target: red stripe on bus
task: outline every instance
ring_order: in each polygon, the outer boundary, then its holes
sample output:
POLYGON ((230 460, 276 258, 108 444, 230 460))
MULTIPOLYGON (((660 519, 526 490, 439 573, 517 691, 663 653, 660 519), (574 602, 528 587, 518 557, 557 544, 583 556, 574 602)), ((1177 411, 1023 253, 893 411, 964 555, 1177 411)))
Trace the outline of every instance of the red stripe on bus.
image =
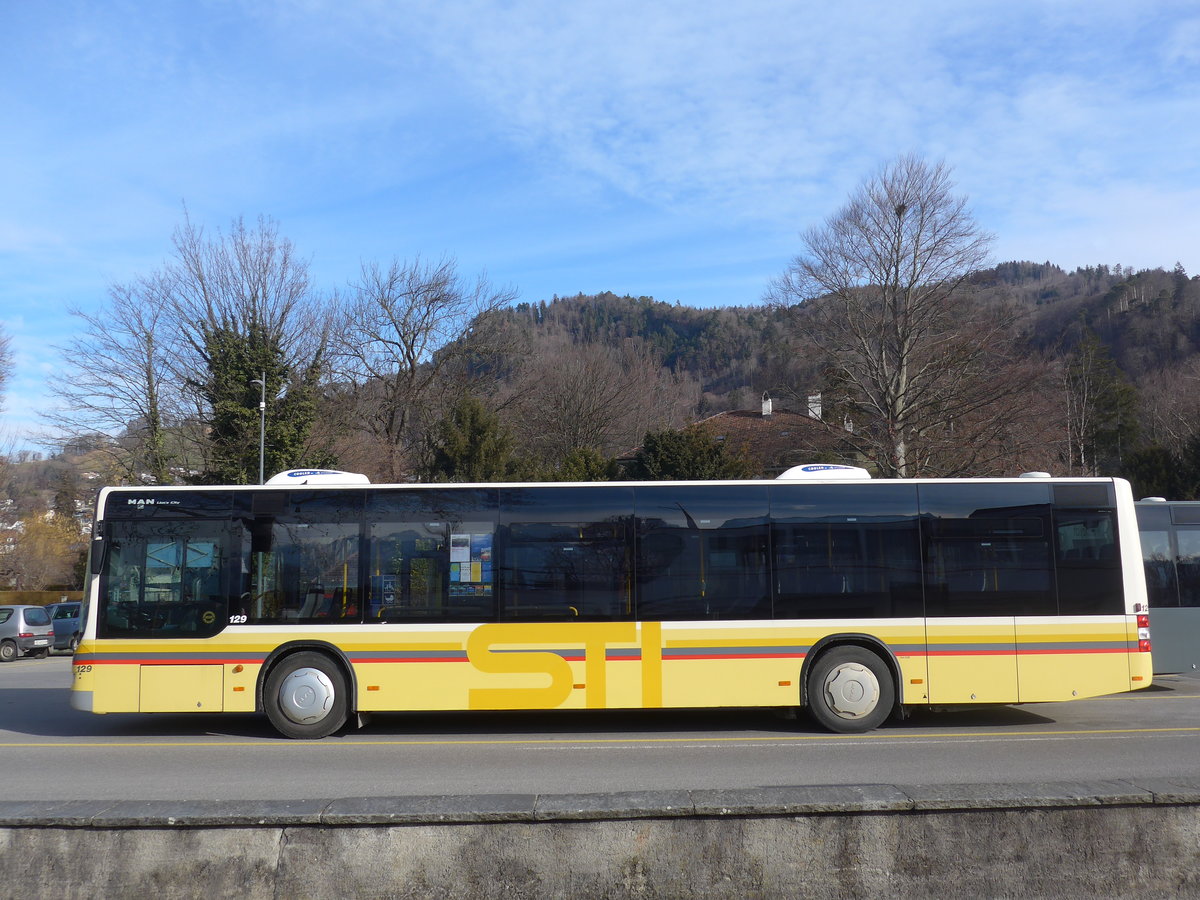
POLYGON ((83 665, 139 665, 162 666, 193 665, 239 665, 252 665, 261 664, 265 661, 265 657, 257 660, 237 659, 204 659, 186 658, 170 660, 156 659, 95 659, 85 660, 75 663, 76 666, 83 665))
POLYGON ((663 663, 678 660, 710 660, 733 659, 804 659, 806 654, 785 653, 745 654, 680 654, 662 655, 663 663))
MULTIPOLYGON (((1111 648, 1026 648, 970 651, 908 650, 898 654, 904 658, 935 657, 957 657, 1031 655, 1132 654, 1136 649, 1115 647, 1111 648)), ((141 665, 160 666, 199 665, 260 665, 266 661, 265 657, 257 659, 186 658, 170 659, 108 659, 96 658, 80 662, 79 665, 141 665)), ((662 655, 662 662, 685 660, 805 659, 807 654, 800 653, 728 654, 712 653, 662 655)), ((464 657, 439 657, 385 658, 358 658, 351 660, 353 664, 426 663, 467 663, 471 661, 464 657)), ((612 656, 604 658, 606 662, 643 662, 641 656, 612 656)), ((586 658, 582 655, 560 656, 567 662, 585 662, 586 658)), ((530 649, 521 653, 547 652, 530 649)))
POLYGON ((469 660, 463 657, 429 657, 407 658, 386 658, 357 658, 350 660, 353 665, 368 663, 380 664, 385 663, 421 663, 425 662, 438 663, 459 663, 468 662, 469 660))
POLYGON ((1087 648, 1065 649, 1036 649, 1018 648, 1017 655, 1077 654, 1131 653, 1136 651, 1128 648, 1117 648, 1087 648))
MULTIPOLYGON (((924 655, 928 657, 975 656, 1041 655, 1069 655, 1092 654, 1125 653, 1136 652, 1127 648, 1085 649, 1070 649, 1066 648, 1050 649, 1029 649, 1019 648, 1015 650, 947 651, 927 651, 924 655)), ((918 656, 923 655, 918 651, 902 654, 906 656, 918 656)))

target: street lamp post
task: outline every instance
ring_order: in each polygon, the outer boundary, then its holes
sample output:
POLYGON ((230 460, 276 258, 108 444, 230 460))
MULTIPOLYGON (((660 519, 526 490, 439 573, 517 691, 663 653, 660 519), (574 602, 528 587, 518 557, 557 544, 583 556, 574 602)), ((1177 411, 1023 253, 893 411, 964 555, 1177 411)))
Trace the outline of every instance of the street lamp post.
POLYGON ((264 472, 265 456, 265 425, 266 393, 265 370, 260 379, 254 379, 249 383, 259 385, 261 390, 259 407, 260 415, 260 434, 259 457, 259 484, 265 484, 264 472))
MULTIPOLYGON (((265 444, 266 377, 264 370, 260 379, 253 379, 250 383, 260 385, 260 401, 259 405, 260 417, 259 470, 259 485, 264 484, 265 444)), ((256 590, 254 604, 256 617, 262 617, 264 608, 265 586, 264 554, 257 553, 254 562, 256 590)))

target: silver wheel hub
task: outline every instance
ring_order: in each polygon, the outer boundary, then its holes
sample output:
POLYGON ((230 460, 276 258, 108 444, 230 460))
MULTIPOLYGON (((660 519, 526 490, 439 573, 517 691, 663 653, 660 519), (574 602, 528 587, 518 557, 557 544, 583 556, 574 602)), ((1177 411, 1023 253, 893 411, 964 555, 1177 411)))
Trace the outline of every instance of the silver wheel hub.
POLYGON ((824 696, 830 709, 839 716, 849 719, 858 719, 869 714, 877 707, 880 694, 880 686, 877 678, 869 668, 857 663, 844 663, 831 671, 826 678, 823 687, 824 696))
POLYGON ((293 722, 304 725, 318 722, 326 717, 332 708, 335 698, 334 686, 328 677, 318 669, 306 667, 298 669, 287 676, 280 685, 278 701, 280 709, 293 722))

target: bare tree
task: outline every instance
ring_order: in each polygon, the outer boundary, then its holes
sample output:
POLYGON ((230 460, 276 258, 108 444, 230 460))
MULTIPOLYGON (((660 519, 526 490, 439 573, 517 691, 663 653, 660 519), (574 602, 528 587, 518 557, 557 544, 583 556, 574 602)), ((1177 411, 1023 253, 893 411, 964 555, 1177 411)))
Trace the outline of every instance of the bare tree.
POLYGON ((593 449, 609 455, 638 446, 647 432, 683 425, 684 410, 691 407, 685 385, 663 367, 641 340, 630 338, 617 347, 591 343, 576 344, 568 340, 541 344, 538 355, 529 359, 516 376, 516 396, 504 409, 522 445, 550 464, 560 465, 573 450, 593 449))
POLYGON ((1023 372, 1013 348, 1014 310, 999 305, 984 309, 970 302, 968 278, 985 265, 991 236, 981 230, 968 211, 966 199, 954 194, 949 169, 907 154, 888 164, 858 189, 844 208, 803 236, 805 250, 772 286, 767 299, 796 311, 795 324, 824 358, 833 391, 841 401, 853 430, 851 441, 888 477, 902 477, 960 468, 945 452, 947 441, 973 453, 995 445, 1011 432, 1013 407, 1006 400, 1028 389, 1039 372, 1023 372))
POLYGON ((1136 433, 1136 392, 1126 380, 1107 349, 1091 331, 1086 331, 1077 347, 1066 359, 1062 367, 1062 389, 1065 402, 1068 449, 1068 474, 1098 475, 1119 469, 1122 450, 1128 450, 1136 433))
POLYGON ((2 411, 5 393, 13 368, 13 359, 10 338, 0 326, 0 411, 2 411))
POLYGON ((42 415, 60 441, 102 434, 107 440, 99 446, 109 456, 114 476, 121 481, 165 484, 177 480, 170 469, 184 453, 180 424, 183 417, 183 399, 171 367, 178 356, 178 334, 164 300, 166 286, 161 273, 127 284, 110 287, 108 306, 94 315, 75 308, 70 312, 84 323, 84 331, 60 349, 65 367, 48 381, 61 406, 42 415))
MULTIPOLYGON (((13 370, 13 358, 10 338, 0 326, 0 413, 4 408, 4 398, 5 390, 13 370)), ((0 490, 7 488, 8 472, 13 442, 13 436, 4 429, 0 431, 0 490)))
POLYGON ((174 312, 175 322, 193 352, 192 365, 206 360, 205 336, 218 331, 244 337, 254 334, 279 349, 284 364, 293 369, 307 366, 324 351, 328 336, 328 317, 310 282, 308 260, 299 256, 292 242, 279 234, 278 224, 268 217, 260 217, 255 228, 248 227, 242 218, 234 220, 228 232, 211 238, 188 218, 172 237, 176 254, 164 272, 168 301, 174 312))
POLYGON ((334 460, 328 449, 311 441, 326 369, 331 317, 324 298, 315 291, 309 278, 309 265, 271 219, 262 216, 253 228, 237 218, 228 231, 211 238, 189 220, 174 234, 175 258, 167 268, 170 307, 186 351, 180 353, 178 377, 189 390, 205 428, 202 445, 205 452, 204 481, 232 482, 253 480, 260 462, 258 405, 265 394, 263 459, 272 471, 304 465, 330 465, 334 460))
POLYGON ((346 393, 350 430, 367 434, 376 450, 372 474, 393 482, 405 480, 421 467, 420 455, 426 432, 466 389, 473 357, 487 352, 493 336, 488 315, 511 304, 516 295, 513 289, 492 287, 484 273, 471 280, 460 275, 453 257, 431 264, 417 258, 407 263, 394 258, 386 267, 365 263, 334 338, 333 357, 339 391, 346 393))
POLYGON ((1192 357, 1180 366, 1160 368, 1143 377, 1138 384, 1142 421, 1142 434, 1148 443, 1161 446, 1176 454, 1181 454, 1191 438, 1200 428, 1200 357, 1192 357))
POLYGON ((20 524, 19 529, 9 536, 13 544, 4 557, 4 577, 16 590, 40 590, 52 587, 77 587, 74 570, 82 548, 82 541, 78 525, 71 517, 52 514, 27 516, 20 524))
POLYGON ((156 273, 110 289, 108 304, 94 314, 75 312, 85 323, 84 332, 62 348, 64 367, 52 385, 63 406, 45 419, 67 438, 97 433, 106 435, 119 479, 167 483, 203 470, 210 480, 244 480, 258 468, 260 388, 252 382, 265 376, 268 395, 266 454, 276 468, 303 464, 322 375, 328 328, 308 278, 308 265, 270 219, 260 219, 254 228, 236 219, 228 232, 209 239, 189 218, 174 234, 174 256, 156 273))

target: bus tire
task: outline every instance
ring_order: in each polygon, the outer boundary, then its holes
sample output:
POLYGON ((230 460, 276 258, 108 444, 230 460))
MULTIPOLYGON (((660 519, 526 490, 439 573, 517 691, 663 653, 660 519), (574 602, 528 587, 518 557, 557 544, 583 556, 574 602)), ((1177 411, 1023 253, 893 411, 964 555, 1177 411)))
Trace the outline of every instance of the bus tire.
POLYGON ((318 739, 333 733, 343 726, 347 718, 348 692, 346 679, 340 667, 324 653, 305 651, 287 656, 271 669, 264 683, 263 704, 270 723, 284 736, 297 739, 318 739))
POLYGON ((0 643, 0 662, 8 662, 16 659, 19 653, 17 646, 14 642, 6 640, 0 643))
POLYGON ((823 727, 838 733, 862 733, 876 728, 890 716, 895 702, 895 687, 889 667, 878 655, 861 646, 843 645, 831 649, 820 656, 813 665, 807 680, 807 702, 810 715, 823 727))

